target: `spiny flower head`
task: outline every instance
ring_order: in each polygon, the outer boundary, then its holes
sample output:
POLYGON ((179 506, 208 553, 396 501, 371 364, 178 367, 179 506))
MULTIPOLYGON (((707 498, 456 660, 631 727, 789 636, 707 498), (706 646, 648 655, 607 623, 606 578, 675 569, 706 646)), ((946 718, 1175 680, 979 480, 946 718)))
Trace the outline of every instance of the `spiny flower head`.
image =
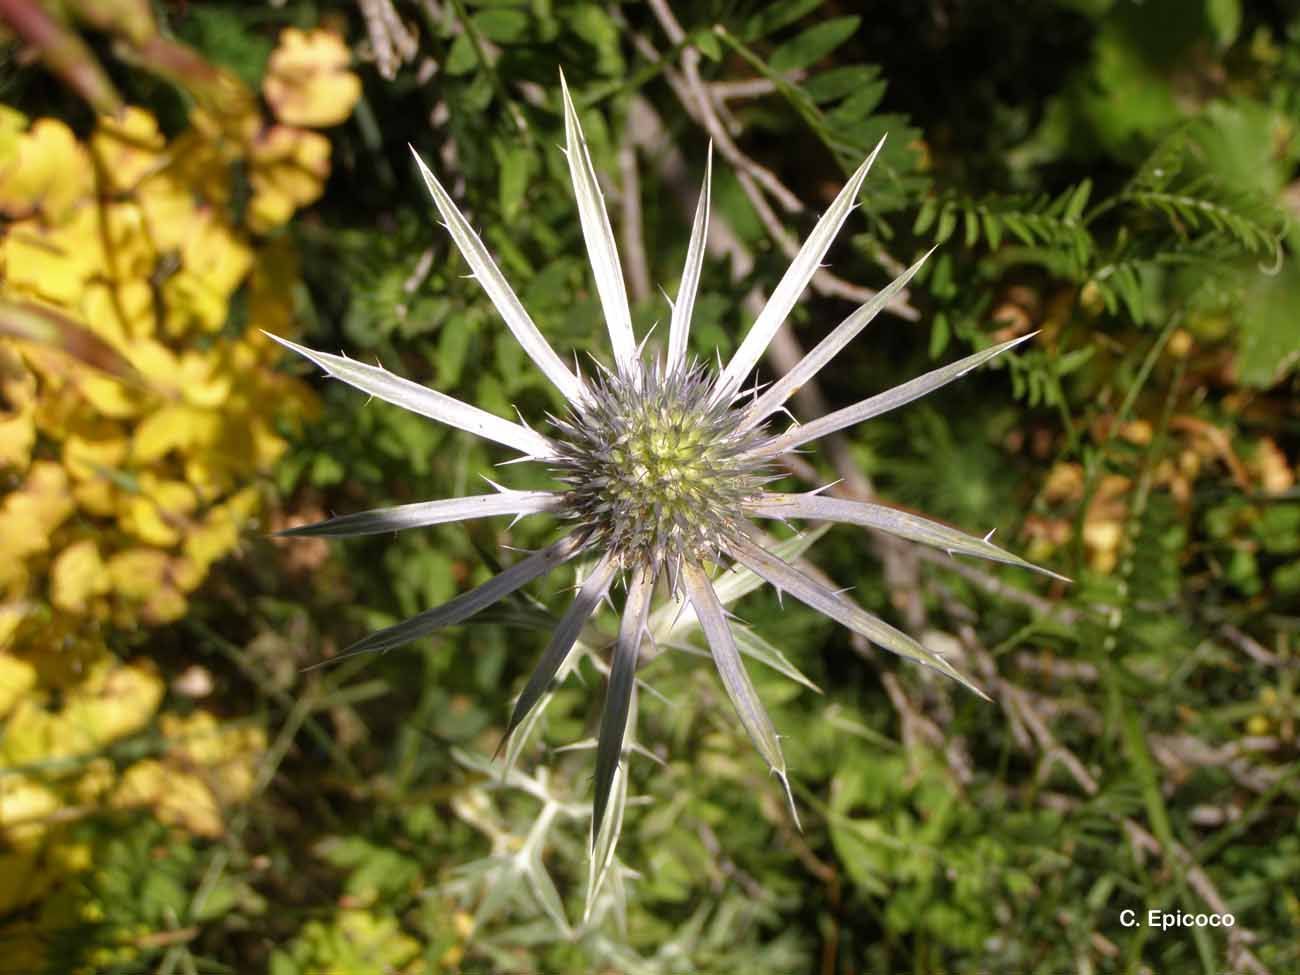
POLYGON ((759 452, 763 436, 759 429, 741 430, 738 411, 713 399, 713 378, 699 365, 664 375, 658 363, 650 360, 632 380, 607 372, 588 384, 588 397, 563 419, 555 419, 557 457, 550 463, 559 480, 569 485, 563 504, 564 515, 576 519, 594 547, 609 552, 624 571, 646 564, 655 574, 664 567, 675 581, 684 562, 717 563, 725 558, 726 547, 744 536, 742 508, 759 498, 767 465, 759 452))
POLYGON ((286 532, 293 535, 366 534, 488 516, 551 513, 568 522, 568 531, 552 545, 524 557, 481 586, 353 644, 344 655, 386 650, 460 622, 571 559, 590 560, 583 581, 513 709, 506 735, 517 729, 564 667, 584 625, 622 576, 627 593, 610 663, 608 688, 597 743, 592 839, 596 843, 624 746, 637 668, 659 579, 698 621, 738 717, 772 771, 790 792, 778 737, 742 665, 734 633, 710 573, 718 564, 742 567, 885 649, 934 668, 979 692, 950 662, 781 558, 754 519, 804 519, 861 525, 959 553, 1035 568, 989 541, 897 509, 855 500, 764 491, 771 469, 784 453, 905 404, 967 373, 1028 337, 1007 341, 814 420, 772 432, 767 425, 788 400, 877 315, 917 272, 925 257, 853 312, 797 364, 758 395, 741 389, 812 277, 850 211, 880 145, 857 170, 817 223, 730 361, 716 375, 686 358, 688 330, 701 271, 709 211, 710 153, 663 359, 648 355, 635 338, 615 241, 592 162, 562 75, 566 154, 581 224, 612 346, 613 365, 584 378, 567 366, 541 334, 479 238, 435 175, 416 157, 417 164, 451 237, 508 327, 535 363, 568 401, 564 417, 551 417, 548 436, 367 364, 278 340, 336 377, 373 396, 511 448, 551 469, 559 485, 555 491, 521 491, 495 486, 495 493, 418 503, 346 515, 286 532))

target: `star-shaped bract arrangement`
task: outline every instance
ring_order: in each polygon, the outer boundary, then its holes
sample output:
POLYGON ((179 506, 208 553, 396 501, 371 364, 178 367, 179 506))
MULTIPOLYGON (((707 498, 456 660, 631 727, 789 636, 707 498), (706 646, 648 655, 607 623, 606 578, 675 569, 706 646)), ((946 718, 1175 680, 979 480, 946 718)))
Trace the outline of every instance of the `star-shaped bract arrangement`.
POLYGON ((338 657, 390 649, 467 619, 531 581, 576 558, 594 560, 513 709, 506 734, 510 735, 542 698, 573 650, 583 627, 622 576, 627 595, 609 669, 608 688, 597 741, 592 843, 599 836, 624 743, 638 662, 657 582, 663 579, 672 597, 689 603, 710 647, 717 671, 743 726, 789 797, 789 783, 779 738, 746 673, 730 623, 710 576, 710 567, 736 564, 883 648, 933 668, 984 695, 944 658, 779 557, 752 519, 804 519, 861 525, 961 554, 1037 569, 988 540, 891 507, 859 501, 763 490, 780 455, 925 396, 1032 336, 1005 341, 818 419, 773 432, 767 425, 791 396, 855 337, 909 282, 928 254, 850 314, 790 370, 757 396, 741 388, 808 284, 849 213, 884 140, 864 161, 818 221, 730 361, 716 374, 687 356, 688 332, 703 262, 709 213, 711 148, 663 359, 648 354, 635 338, 619 257, 597 176, 568 89, 561 74, 567 160, 597 291, 610 337, 614 363, 585 378, 569 368, 548 343, 445 188, 418 156, 414 157, 449 234, 517 341, 568 402, 565 417, 551 417, 548 436, 372 366, 277 339, 333 376, 379 399, 515 449, 525 460, 546 464, 562 485, 553 491, 517 491, 495 485, 495 494, 423 502, 347 515, 285 532, 289 535, 360 535, 498 515, 523 516, 546 512, 570 523, 562 538, 510 566, 486 583, 443 604, 364 638, 338 657))

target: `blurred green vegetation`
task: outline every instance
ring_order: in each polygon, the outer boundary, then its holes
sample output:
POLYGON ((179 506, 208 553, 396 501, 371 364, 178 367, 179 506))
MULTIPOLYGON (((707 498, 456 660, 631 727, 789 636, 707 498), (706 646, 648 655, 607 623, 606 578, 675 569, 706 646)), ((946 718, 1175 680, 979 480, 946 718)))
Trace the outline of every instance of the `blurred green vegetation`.
MULTIPOLYGON (((275 975, 466 972, 791 973, 1285 973, 1300 969, 1300 689, 1300 388, 1300 7, 1292 0, 941 0, 871 7, 818 0, 610 3, 492 0, 239 3, 155 4, 158 35, 220 69, 222 100, 210 75, 157 71, 158 49, 83 16, 85 4, 49 4, 103 68, 93 91, 55 86, 22 30, 11 36, 0 81, 0 204, 6 244, 0 336, 0 507, 6 563, 0 623, 0 972, 269 972, 275 975), (841 406, 993 341, 1040 331, 998 365, 846 434, 841 451, 803 454, 823 484, 853 466, 883 500, 950 521, 1075 579, 1070 586, 829 530, 809 556, 860 602, 960 661, 994 697, 991 704, 864 647, 814 613, 760 589, 736 610, 823 693, 757 664, 749 670, 781 733, 804 828, 798 832, 705 660, 667 652, 645 670, 637 740, 659 760, 632 756, 627 820, 609 890, 583 925, 592 751, 560 749, 593 735, 604 677, 588 658, 557 691, 511 774, 489 763, 513 701, 562 607, 567 579, 549 580, 447 633, 392 653, 305 671, 364 633, 448 599, 554 533, 546 519, 482 521, 335 543, 273 540, 268 531, 347 511, 477 492, 486 476, 522 489, 547 486, 544 471, 504 466, 500 450, 315 377, 255 335, 289 331, 537 427, 562 404, 499 321, 438 225, 406 144, 437 169, 560 354, 607 354, 564 161, 557 68, 573 88, 624 255, 639 335, 668 314, 659 286, 675 294, 710 132, 715 142, 714 218, 730 248, 706 263, 691 341, 698 355, 727 354, 750 322, 742 297, 777 281, 797 240, 883 133, 890 136, 829 270, 793 315, 793 336, 809 348, 849 311, 842 283, 876 288, 937 242, 902 315, 882 316, 819 377, 820 396, 841 406), (216 219, 248 266, 181 324, 109 326, 91 286, 119 275, 114 240, 61 298, 44 292, 64 272, 13 249, 58 224, 49 207, 95 139, 124 140, 170 174, 182 145, 211 165, 180 170, 176 243, 131 266, 164 309, 185 297, 190 221, 216 219), (221 418, 223 437, 180 436, 161 458, 126 450, 164 401, 140 391, 191 360, 181 385, 227 390, 191 407, 221 418), (72 314, 139 370, 120 407, 69 325, 34 333, 9 305, 36 299, 72 314), (1125 928, 1123 909, 1233 913, 1230 930, 1125 928), (81 100, 112 93, 134 108, 123 137, 81 100), (116 500, 48 499, 112 472, 116 500), (53 156, 47 181, 12 168, 30 144, 53 156), (207 515, 218 508, 243 528, 213 541, 207 515), (141 496, 180 515, 149 520, 131 500, 141 496), (131 550, 133 573, 94 569, 131 550), (68 128, 47 146, 29 134, 57 122, 68 128)), ((150 207, 145 188, 96 185, 91 200, 150 207)))

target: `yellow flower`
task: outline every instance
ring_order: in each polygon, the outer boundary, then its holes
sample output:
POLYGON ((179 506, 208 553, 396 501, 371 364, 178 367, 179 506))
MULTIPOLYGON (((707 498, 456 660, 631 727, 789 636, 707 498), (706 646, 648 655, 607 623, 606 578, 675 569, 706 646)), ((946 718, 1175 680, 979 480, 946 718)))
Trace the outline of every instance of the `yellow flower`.
POLYGON ((324 30, 304 31, 288 27, 282 32, 279 44, 271 56, 263 85, 265 98, 280 121, 293 126, 324 127, 340 124, 349 116, 361 93, 360 79, 348 69, 350 59, 348 51, 340 36, 324 30))
POLYGON ((253 794, 258 764, 267 746, 265 732, 260 727, 221 725, 208 711, 197 711, 185 717, 165 713, 160 720, 160 727, 169 744, 168 761, 174 765, 202 772, 203 778, 218 799, 224 804, 244 801, 253 794))
POLYGON ((187 535, 184 544, 184 552, 190 560, 205 571, 210 564, 234 548, 244 524, 250 518, 258 503, 256 491, 252 489, 245 489, 223 503, 212 507, 187 535))
MULTIPOLYGON (((251 796, 267 741, 261 729, 224 725, 208 712, 160 718, 167 751, 120 774, 104 749, 155 721, 166 685, 151 662, 122 663, 107 648, 112 627, 129 630, 179 619, 213 564, 234 550, 263 498, 252 484, 286 448, 277 427, 315 408, 309 388, 272 370, 279 354, 258 329, 293 334, 299 274, 291 236, 259 240, 321 194, 330 166, 329 140, 286 124, 337 124, 349 113, 361 90, 341 40, 325 32, 286 31, 266 90, 279 120, 263 118, 253 93, 222 71, 209 76, 183 132, 169 138, 149 111, 135 106, 99 120, 85 140, 55 118, 34 120, 0 104, 0 301, 8 309, 37 308, 97 343, 97 358, 28 330, 0 340, 0 768, 10 770, 0 778, 0 916, 38 902, 68 875, 91 866, 89 847, 69 841, 68 823, 99 804, 144 807, 161 820, 203 836, 222 833, 224 808, 251 796), (235 204, 246 171, 253 193, 242 214, 235 204), (231 303, 240 290, 246 299, 238 327, 231 303)), ((0 966, 41 969, 11 925, 0 966)))
POLYGON ((108 572, 114 591, 127 599, 142 600, 148 597, 155 589, 164 584, 169 560, 166 553, 153 548, 139 547, 124 550, 115 554, 109 561, 108 572))
POLYGON ((97 480, 104 478, 106 473, 118 469, 126 458, 129 446, 121 424, 85 413, 79 413, 70 420, 62 447, 62 463, 68 474, 76 481, 97 480))
POLYGON ((169 335, 180 336, 193 329, 205 332, 215 331, 225 323, 230 297, 248 273, 253 263, 252 251, 213 210, 196 211, 180 249, 181 269, 168 279, 163 289, 167 313, 166 329, 169 335))
POLYGON ((42 694, 28 693, 9 714, 0 751, 5 764, 18 766, 92 755, 106 745, 136 732, 149 722, 162 699, 164 687, 154 667, 146 661, 123 664, 104 653, 85 674, 83 679, 67 688, 61 708, 51 709, 42 694))
POLYGON ((267 745, 262 729, 222 727, 211 714, 201 711, 184 718, 165 713, 160 720, 160 727, 170 746, 162 760, 150 759, 135 763, 127 770, 110 801, 117 808, 148 806, 160 821, 183 828, 197 835, 216 837, 224 832, 223 807, 246 800, 253 792, 257 765, 267 745))
POLYGON ((179 392, 186 401, 199 407, 219 408, 228 403, 234 383, 234 375, 227 369, 222 354, 187 352, 180 357, 177 379, 180 386, 179 392))
POLYGON ((110 587, 96 543, 89 538, 62 549, 51 567, 51 603, 65 612, 85 613, 92 599, 106 593, 110 587))
POLYGON ((48 826, 46 820, 60 805, 58 798, 53 792, 33 780, 21 775, 7 775, 0 778, 0 833, 9 845, 20 850, 30 850, 38 845, 46 834, 48 826))
POLYGON ((180 539, 189 522, 188 516, 197 508, 198 500, 192 487, 185 482, 162 479, 146 471, 139 476, 137 492, 123 496, 119 511, 118 522, 123 531, 148 544, 164 548, 174 546, 180 539))
POLYGON ((181 582, 188 582, 193 589, 192 566, 156 548, 136 547, 117 552, 107 562, 107 571, 117 603, 116 621, 121 625, 130 625, 137 617, 145 622, 156 625, 174 621, 184 615, 186 604, 181 582))
POLYGON ((315 201, 321 194, 329 171, 330 145, 328 139, 317 133, 281 125, 266 129, 251 146, 250 159, 253 168, 250 178, 254 194, 249 206, 248 222, 255 231, 265 232, 284 224, 296 209, 315 201))
POLYGON ((140 108, 129 105, 118 119, 108 115, 103 117, 90 141, 90 148, 104 177, 115 192, 130 192, 147 176, 158 170, 165 161, 163 153, 166 141, 152 115, 140 108))
POLYGON ((135 197, 151 230, 154 242, 160 255, 172 255, 179 252, 189 235, 201 199, 212 205, 225 204, 228 188, 222 180, 225 165, 216 160, 212 161, 176 158, 183 139, 172 147, 168 167, 141 181, 135 193, 135 197))
POLYGON ((7 653, 0 653, 0 718, 6 716, 18 701, 23 698, 34 685, 37 678, 36 670, 29 662, 7 653))
POLYGON ((149 807, 160 822, 181 827, 196 835, 216 837, 221 835, 223 827, 220 809, 213 795, 197 776, 167 768, 158 760, 149 759, 136 763, 126 770, 110 801, 114 808, 149 807))
POLYGON ((27 470, 35 440, 35 404, 36 383, 35 378, 14 349, 11 343, 0 341, 0 472, 7 468, 21 472, 27 470))
POLYGON ((131 443, 131 460, 136 465, 151 465, 171 452, 188 453, 193 448, 207 448, 216 441, 220 428, 220 417, 216 412, 182 404, 165 406, 144 418, 136 428, 131 443))
POLYGON ((39 461, 31 465, 22 487, 6 496, 0 506, 0 538, 4 538, 5 558, 0 559, 0 592, 18 580, 25 579, 23 560, 36 553, 48 550, 52 533, 73 511, 73 502, 68 490, 68 476, 61 466, 49 461, 39 461))
POLYGON ((38 298, 67 307, 73 307, 92 276, 103 267, 102 252, 97 239, 98 218, 90 207, 81 206, 67 213, 58 224, 47 224, 39 217, 16 220, 8 229, 0 245, 0 256, 3 260, 6 290, 20 295, 38 298))
MULTIPOLYGON (((0 914, 7 914, 18 908, 39 900, 55 883, 62 844, 49 844, 54 815, 62 804, 56 794, 30 777, 12 774, 0 777, 0 851, 0 914)), ((5 962, 12 962, 11 946, 5 937, 5 962)))
POLYGON ((18 220, 38 213, 48 223, 60 223, 93 191, 93 171, 88 154, 70 129, 61 121, 46 118, 37 120, 17 142, 16 150, 0 169, 0 212, 18 220))
POLYGON ((106 280, 91 280, 87 282, 78 302, 83 318, 94 326, 95 331, 117 348, 126 347, 131 341, 150 338, 156 329, 155 298, 150 282, 144 279, 128 279, 113 283, 106 280))

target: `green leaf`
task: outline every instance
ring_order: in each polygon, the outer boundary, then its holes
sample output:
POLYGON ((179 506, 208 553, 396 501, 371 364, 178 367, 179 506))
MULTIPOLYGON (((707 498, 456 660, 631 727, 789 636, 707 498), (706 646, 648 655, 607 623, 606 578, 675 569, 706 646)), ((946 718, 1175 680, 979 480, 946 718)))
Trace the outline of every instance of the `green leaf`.
POLYGON ((359 836, 328 838, 318 845, 317 852, 334 867, 349 871, 343 888, 355 901, 369 905, 382 896, 392 897, 415 884, 420 876, 419 864, 412 858, 391 848, 376 845, 359 836))
POLYGON ((445 63, 445 70, 448 75, 453 77, 462 76, 472 71, 478 64, 478 58, 469 35, 461 32, 453 41, 445 63))
POLYGON ((1086 207, 1091 191, 1091 180, 1085 178, 1069 195, 1069 200, 1066 206, 1064 215, 1067 219, 1077 221, 1081 218, 1086 207))
POLYGON ((1256 284, 1249 292, 1238 313, 1242 334, 1237 366, 1242 383, 1260 388, 1272 385, 1293 369, 1300 358, 1300 269, 1293 258, 1277 275, 1267 276, 1257 272, 1256 284))
POLYGON ((602 7, 595 4, 583 3, 563 12, 565 22, 574 33, 597 52, 596 66, 597 73, 610 77, 619 77, 624 73, 625 63, 621 48, 619 28, 602 7))
POLYGON ((845 126, 865 119, 879 106, 887 86, 882 79, 867 84, 850 95, 826 115, 827 124, 833 126, 845 126))
POLYGON ((996 250, 1000 244, 1002 233, 1002 224, 996 215, 986 210, 980 210, 984 226, 984 232, 990 248, 996 250))
POLYGON ((714 62, 720 61, 722 57, 721 44, 715 33, 710 30, 701 30, 692 35, 692 44, 710 60, 714 62))
POLYGON ((213 4, 202 4, 186 9, 185 16, 176 18, 172 25, 181 37, 193 44, 213 60, 230 69, 250 87, 255 88, 260 84, 264 74, 266 62, 274 46, 270 32, 249 31, 240 12, 213 4))
POLYGON ((805 94, 815 102, 820 103, 833 101, 859 91, 878 80, 881 70, 873 65, 850 65, 832 68, 817 74, 803 83, 801 87, 805 94))
POLYGON ((939 211, 940 204, 936 198, 932 196, 924 200, 919 210, 912 229, 913 234, 919 236, 925 234, 934 223, 939 211))
MULTIPOLYGON (((1243 190, 1252 190, 1271 198, 1289 182, 1298 151, 1297 147, 1279 139, 1278 134, 1289 130, 1295 123, 1272 105, 1246 97, 1238 97, 1231 100, 1215 100, 1205 106, 1200 116, 1189 125, 1186 132, 1194 144, 1194 158, 1226 185, 1243 190)), ((1186 141, 1177 145, 1182 153, 1187 153, 1186 141)))
POLYGON ((498 189, 502 218, 507 221, 513 221, 519 216, 525 196, 535 174, 539 168, 537 158, 527 145, 517 140, 495 142, 493 147, 499 163, 498 189))
POLYGON ((945 242, 952 234, 956 227, 958 218, 958 212, 955 207, 948 206, 943 209, 934 238, 939 243, 945 242))
POLYGON ((856 32, 860 23, 860 17, 850 15, 831 19, 808 28, 791 40, 777 48, 770 60, 771 71, 781 73, 793 72, 809 66, 829 54, 846 41, 856 32))
POLYGON ((1224 49, 1235 41, 1239 33, 1242 20, 1242 10, 1240 0, 1206 0, 1205 14, 1219 46, 1224 49))
POLYGON ((1084 365, 1090 359, 1097 350, 1096 346, 1089 345, 1062 355, 1056 360, 1055 367, 1058 377, 1063 377, 1075 371, 1084 365))
POLYGON ((746 23, 740 33, 743 38, 751 42, 762 38, 796 21, 822 4, 823 0, 774 0, 759 13, 751 17, 746 23))
POLYGON ((950 327, 947 313, 939 312, 933 317, 929 351, 930 359, 938 358, 946 350, 950 337, 950 327))
MULTIPOLYGON (((1134 157, 1151 136, 1159 134, 1180 114, 1175 94, 1165 75, 1128 32, 1117 24, 1108 24, 1099 35, 1094 48, 1093 65, 1088 73, 1080 76, 1075 104, 1085 117, 1070 124, 1090 126, 1101 147, 1122 159, 1134 157)), ((1182 31, 1171 31, 1169 37, 1181 39, 1182 31)))
POLYGON ((500 44, 512 44, 522 42, 530 36, 531 20, 527 13, 521 10, 509 9, 491 9, 480 12, 473 17, 474 25, 487 39, 500 44))
POLYGON ((439 388, 453 389, 459 384, 470 346, 478 330, 478 320, 468 315, 456 315, 447 321, 444 327, 439 330, 437 349, 434 360, 439 388))

